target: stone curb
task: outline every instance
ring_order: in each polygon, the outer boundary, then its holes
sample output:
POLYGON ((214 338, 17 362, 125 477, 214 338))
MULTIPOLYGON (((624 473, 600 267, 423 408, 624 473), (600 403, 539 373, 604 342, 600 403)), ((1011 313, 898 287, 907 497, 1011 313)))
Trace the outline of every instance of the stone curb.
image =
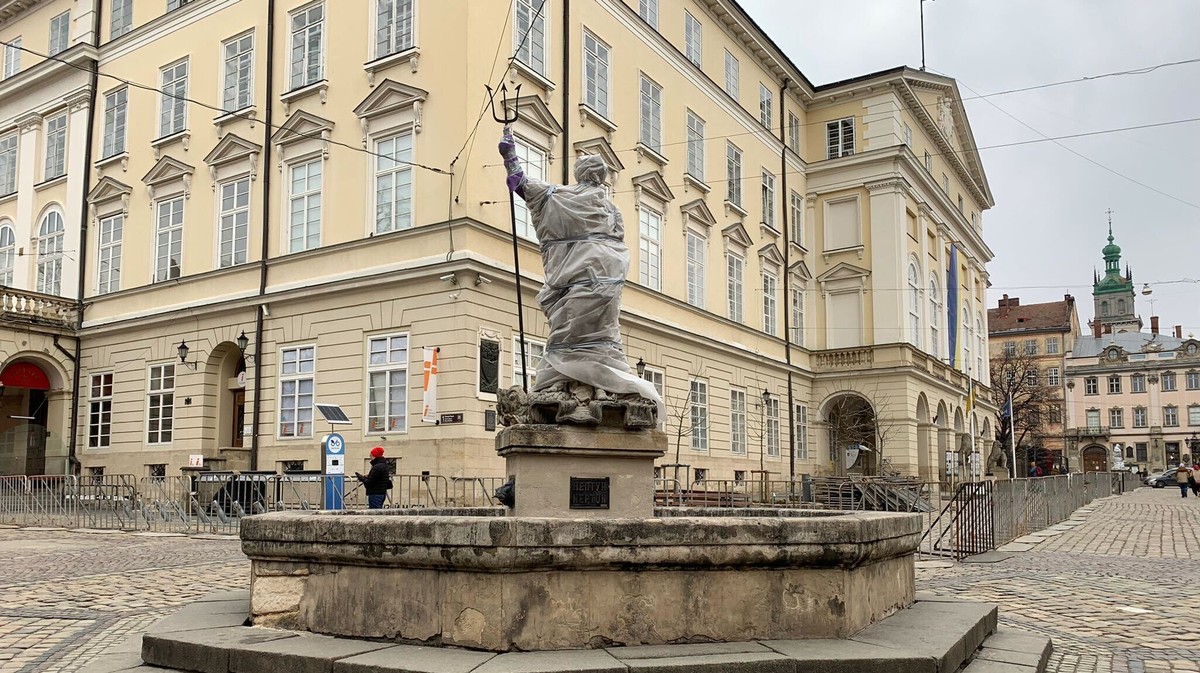
MULTIPOLYGON (((249 604, 247 591, 211 595, 156 623, 142 639, 139 660, 131 644, 109 653, 83 669, 84 673, 111 673, 168 669, 201 673, 260 673, 282 671, 305 673, 933 673, 952 673, 971 658, 971 666, 1020 666, 1027 673, 1044 670, 1049 654, 1049 641, 1007 629, 997 632, 997 609, 995 605, 924 596, 912 606, 844 640, 824 639, 620 647, 591 650, 495 653, 357 640, 245 625, 249 604)), ((970 673, 986 673, 990 670, 970 669, 970 673)))

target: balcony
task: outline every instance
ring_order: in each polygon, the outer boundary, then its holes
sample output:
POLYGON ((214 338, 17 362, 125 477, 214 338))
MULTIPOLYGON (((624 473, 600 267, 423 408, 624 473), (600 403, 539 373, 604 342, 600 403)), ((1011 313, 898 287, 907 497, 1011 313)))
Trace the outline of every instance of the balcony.
POLYGON ((11 322, 29 323, 71 329, 75 329, 77 318, 77 304, 65 298, 20 290, 13 288, 0 286, 0 320, 11 322))
POLYGON ((872 348, 868 347, 859 348, 819 351, 815 353, 813 357, 814 369, 819 371, 826 370, 870 368, 874 361, 874 353, 872 348))
POLYGON ((1066 433, 1068 436, 1080 439, 1107 439, 1110 435, 1110 426, 1100 425, 1087 425, 1087 426, 1069 429, 1066 433))

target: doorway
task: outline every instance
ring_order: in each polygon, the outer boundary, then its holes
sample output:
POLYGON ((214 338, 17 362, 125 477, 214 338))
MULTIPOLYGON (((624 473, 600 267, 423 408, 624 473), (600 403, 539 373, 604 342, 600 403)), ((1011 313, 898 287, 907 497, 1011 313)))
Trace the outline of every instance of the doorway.
POLYGON ((1081 456, 1084 472, 1100 472, 1107 471, 1107 457, 1108 453, 1105 448, 1097 446, 1090 446, 1083 450, 1081 456))
POLYGON ((231 391, 233 399, 233 410, 232 419, 233 425, 231 429, 231 446, 237 448, 244 448, 245 408, 245 389, 237 390, 231 391))
POLYGON ((49 417, 49 379, 45 372, 36 365, 29 362, 14 362, 5 367, 0 376, 0 475, 20 475, 33 476, 46 474, 49 468, 47 457, 47 428, 49 417))

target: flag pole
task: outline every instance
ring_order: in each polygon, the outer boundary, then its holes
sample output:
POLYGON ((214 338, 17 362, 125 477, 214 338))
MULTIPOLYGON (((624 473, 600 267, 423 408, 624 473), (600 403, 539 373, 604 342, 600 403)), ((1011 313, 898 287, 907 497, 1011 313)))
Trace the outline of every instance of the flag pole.
POLYGON ((1009 424, 1010 426, 1010 447, 1013 472, 1011 478, 1017 478, 1016 471, 1017 470, 1015 455, 1016 442, 1015 431, 1015 411, 1013 407, 1013 398, 1011 388, 1008 397, 1009 424))

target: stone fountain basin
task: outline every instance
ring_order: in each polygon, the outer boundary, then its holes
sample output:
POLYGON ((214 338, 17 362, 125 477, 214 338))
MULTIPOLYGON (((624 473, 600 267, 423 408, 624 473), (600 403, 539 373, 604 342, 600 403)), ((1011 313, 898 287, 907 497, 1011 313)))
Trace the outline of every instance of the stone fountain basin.
POLYGON ((285 512, 249 517, 241 525, 242 550, 252 560, 251 617, 255 624, 346 636, 497 651, 578 649, 590 647, 807 638, 844 638, 912 603, 914 593, 913 556, 922 532, 919 514, 761 509, 720 510, 659 508, 651 519, 581 519, 510 517, 498 508, 358 512, 285 512))

